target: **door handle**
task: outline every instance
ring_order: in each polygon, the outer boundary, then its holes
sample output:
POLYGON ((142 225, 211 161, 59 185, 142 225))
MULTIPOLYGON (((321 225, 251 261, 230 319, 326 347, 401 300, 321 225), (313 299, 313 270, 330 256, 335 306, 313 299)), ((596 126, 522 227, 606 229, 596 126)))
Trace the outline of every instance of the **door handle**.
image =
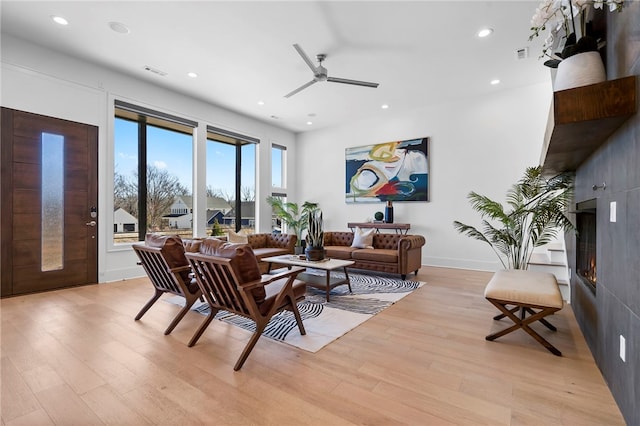
POLYGON ((95 227, 97 225, 96 221, 89 221, 91 222, 87 222, 86 225, 87 226, 95 227))

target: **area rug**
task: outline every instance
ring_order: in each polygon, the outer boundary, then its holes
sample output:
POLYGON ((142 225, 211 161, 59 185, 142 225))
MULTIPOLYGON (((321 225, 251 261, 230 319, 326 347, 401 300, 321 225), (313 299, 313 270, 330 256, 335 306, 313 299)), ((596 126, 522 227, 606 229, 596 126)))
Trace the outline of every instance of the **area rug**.
MULTIPOLYGON (((307 333, 305 336, 300 335, 293 313, 287 311, 280 312, 273 317, 265 329, 263 336, 312 352, 316 352, 420 287, 425 284, 424 282, 404 280, 389 276, 349 273, 352 291, 350 295, 347 285, 336 286, 330 293, 330 302, 326 301, 326 291, 308 286, 305 300, 297 304, 307 333)), ((216 315, 216 319, 233 324, 250 331, 255 331, 255 323, 245 318, 222 310, 216 315)), ((205 315, 209 313, 210 309, 207 303, 197 302, 191 309, 205 315)), ((173 304, 184 305, 184 299, 178 296, 163 300, 173 304)), ((312 273, 324 276, 324 271, 306 269, 308 273, 312 273)), ((344 274, 332 271, 332 277, 344 278, 344 274)))

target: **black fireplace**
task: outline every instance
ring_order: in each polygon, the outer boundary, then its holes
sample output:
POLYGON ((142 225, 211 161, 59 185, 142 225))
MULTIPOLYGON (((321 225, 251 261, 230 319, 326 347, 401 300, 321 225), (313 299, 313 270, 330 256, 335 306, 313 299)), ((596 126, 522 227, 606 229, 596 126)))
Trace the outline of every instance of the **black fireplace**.
POLYGON ((577 203, 576 222, 577 231, 576 244, 576 272, 578 277, 595 293, 597 280, 596 249, 596 199, 577 203))

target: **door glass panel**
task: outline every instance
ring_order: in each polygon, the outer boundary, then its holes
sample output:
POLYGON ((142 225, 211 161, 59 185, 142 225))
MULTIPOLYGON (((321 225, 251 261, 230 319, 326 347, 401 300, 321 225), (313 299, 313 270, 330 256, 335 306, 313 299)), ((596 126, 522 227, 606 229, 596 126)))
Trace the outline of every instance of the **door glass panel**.
POLYGON ((41 186, 42 190, 41 197, 41 271, 62 270, 64 260, 64 151, 64 136, 42 132, 41 141, 41 173, 41 186))

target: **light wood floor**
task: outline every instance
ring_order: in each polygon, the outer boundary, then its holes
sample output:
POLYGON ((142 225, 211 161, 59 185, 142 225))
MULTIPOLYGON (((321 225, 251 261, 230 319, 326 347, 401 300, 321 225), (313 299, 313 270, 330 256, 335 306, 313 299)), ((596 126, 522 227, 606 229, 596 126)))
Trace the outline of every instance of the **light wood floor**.
POLYGON ((484 424, 491 425, 605 425, 625 424, 589 352, 569 305, 550 319, 559 329, 555 334, 542 327, 535 327, 563 352, 564 357, 555 357, 521 330, 488 343, 483 336, 508 325, 508 320, 492 321, 497 311, 481 296, 490 273, 423 267, 418 277, 428 284, 315 354, 262 338, 240 372, 231 369, 250 334, 235 327, 215 320, 194 348, 185 345, 203 317, 191 311, 169 337, 162 334, 178 307, 159 301, 139 322, 132 319, 153 291, 146 278, 83 287, 1 300, 1 425, 181 424, 296 425, 396 425, 484 424))

